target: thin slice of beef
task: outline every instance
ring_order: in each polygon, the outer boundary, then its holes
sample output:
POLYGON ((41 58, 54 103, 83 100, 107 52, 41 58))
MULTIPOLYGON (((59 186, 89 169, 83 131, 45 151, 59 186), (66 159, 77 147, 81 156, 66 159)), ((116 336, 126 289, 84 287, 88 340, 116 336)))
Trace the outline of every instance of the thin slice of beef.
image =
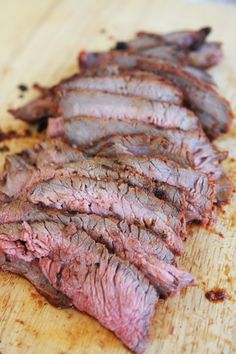
POLYGON ((151 61, 142 61, 138 62, 139 69, 149 70, 152 72, 156 72, 158 75, 162 75, 170 80, 183 91, 186 102, 200 119, 205 131, 209 137, 214 138, 228 131, 232 121, 233 115, 229 102, 218 94, 211 85, 208 85, 197 79, 185 71, 181 70, 181 67, 162 61, 158 63, 151 63, 151 61))
MULTIPOLYGON (((185 213, 186 221, 198 220, 207 223, 213 218, 214 185, 209 184, 206 176, 192 170, 184 168, 180 166, 162 158, 153 158, 149 159, 138 156, 134 159, 128 156, 114 160, 100 157, 95 158, 91 158, 81 155, 76 162, 59 165, 54 165, 39 167, 32 169, 31 166, 28 170, 24 169, 24 174, 25 178, 19 185, 18 178, 18 172, 17 168, 10 171, 9 179, 11 183, 8 183, 7 168, 5 168, 5 180, 0 189, 0 192, 5 194, 10 198, 15 198, 27 191, 33 184, 53 178, 80 176, 100 180, 122 180, 133 186, 137 186, 151 192, 157 197, 165 200, 173 204, 179 212, 183 211, 185 213), (156 169, 156 171, 151 170, 156 169)), ((14 161, 14 154, 12 158, 14 161)))
POLYGON ((53 151, 53 144, 44 142, 41 146, 37 145, 33 149, 28 149, 17 155, 10 155, 5 163, 3 176, 1 180, 0 191, 3 202, 15 199, 24 193, 35 183, 53 178, 62 177, 69 177, 75 175, 104 180, 109 179, 126 181, 129 185, 138 186, 149 191, 159 198, 164 199, 175 206, 180 211, 185 211, 186 221, 197 220, 201 220, 198 211, 194 209, 192 205, 186 205, 184 194, 177 187, 172 187, 165 183, 159 181, 153 182, 148 178, 132 171, 127 170, 127 166, 120 166, 106 159, 88 159, 81 153, 61 142, 55 144, 53 151), (73 163, 66 163, 62 165, 63 161, 73 161, 73 163), (65 146, 64 150, 58 151, 58 148, 65 146), (52 159, 58 164, 51 164, 52 159), (41 159, 44 155, 43 165, 41 159), (23 172, 19 167, 23 166, 23 172))
MULTIPOLYGON (((163 35, 165 41, 172 44, 176 44, 180 46, 181 47, 192 49, 192 50, 197 49, 203 44, 206 38, 210 33, 212 28, 208 27, 203 27, 198 30, 194 31, 190 30, 177 31, 168 33, 163 35)), ((147 34, 147 32, 138 32, 139 36, 147 34)))
MULTIPOLYGON (((194 77, 201 81, 202 81, 207 84, 212 86, 215 89, 217 89, 217 85, 215 81, 211 75, 207 72, 198 68, 191 66, 185 66, 184 69, 185 72, 189 73, 194 77)), ((146 73, 145 70, 144 72, 146 73)))
POLYGON ((56 224, 52 221, 36 222, 28 224, 19 224, 13 223, 0 226, 0 245, 6 243, 6 240, 14 243, 21 242, 26 242, 26 247, 30 249, 33 253, 37 252, 38 247, 45 248, 43 243, 51 242, 51 235, 56 232, 62 233, 63 224, 70 226, 74 224, 78 231, 82 230, 89 234, 95 241, 104 244, 110 252, 114 253, 122 259, 127 261, 134 265, 144 274, 163 297, 167 297, 170 294, 174 294, 184 287, 194 284, 194 280, 192 276, 186 272, 178 269, 172 264, 174 260, 173 255, 166 247, 164 243, 152 233, 146 230, 141 229, 134 225, 130 225, 123 221, 113 218, 104 218, 97 215, 76 214, 70 217, 56 212, 55 219, 61 220, 60 224, 56 224))
POLYGON ((152 230, 163 237, 170 248, 177 254, 182 254, 182 243, 179 236, 185 231, 185 222, 182 212, 180 213, 172 206, 166 202, 157 198, 141 189, 137 187, 132 187, 122 182, 106 181, 98 181, 82 177, 65 178, 53 179, 49 181, 40 183, 33 187, 28 196, 30 201, 37 204, 41 203, 46 206, 64 210, 78 211, 85 213, 93 213, 106 216, 118 216, 126 220, 131 223, 136 222, 152 230))
POLYGON ((72 223, 76 224, 76 226, 88 233, 94 238, 100 242, 104 239, 104 242, 110 251, 114 252, 114 247, 129 249, 132 243, 135 245, 134 248, 137 252, 152 258, 156 258, 168 264, 176 265, 173 253, 169 250, 159 236, 147 229, 141 227, 137 224, 130 224, 125 220, 114 217, 106 217, 95 214, 85 214, 77 212, 70 213, 69 211, 64 211, 48 208, 43 208, 26 200, 18 199, 0 206, 0 223, 2 226, 1 231, 9 234, 8 230, 12 230, 11 225, 15 224, 15 231, 19 230, 16 224, 26 222, 31 224, 37 222, 46 222, 44 221, 54 222, 65 225, 72 223), (123 242, 123 246, 119 246, 120 242, 123 242))
POLYGON ((196 31, 189 30, 172 32, 165 34, 159 34, 148 32, 140 31, 136 33, 137 37, 127 42, 122 42, 123 46, 120 45, 120 42, 117 43, 116 49, 128 49, 128 48, 137 50, 165 44, 172 44, 176 45, 181 48, 188 49, 198 49, 204 42, 207 37, 211 31, 211 27, 206 27, 196 31))
POLYGON ((158 299, 156 291, 135 267, 126 265, 121 259, 109 253, 103 245, 94 242, 86 232, 77 230, 74 226, 63 227, 57 223, 43 225, 38 224, 33 233, 30 225, 25 225, 27 231, 24 234, 24 241, 29 253, 35 258, 39 260, 39 267, 50 284, 69 298, 75 307, 97 319, 103 325, 116 334, 122 340, 124 344, 137 353, 142 353, 146 346, 155 305, 158 299))
POLYGON ((182 104, 182 92, 173 85, 162 80, 158 80, 155 76, 151 77, 148 75, 137 76, 128 73, 109 75, 85 76, 77 75, 70 79, 64 81, 58 86, 63 90, 75 90, 79 89, 105 92, 119 94, 127 96, 136 96, 151 100, 164 101, 175 104, 180 105, 182 104))
POLYGON ((181 64, 181 63, 187 65, 199 68, 206 69, 215 65, 221 62, 223 58, 223 55, 221 47, 221 43, 217 42, 211 42, 209 43, 205 43, 201 45, 201 47, 196 50, 192 51, 180 51, 176 45, 168 45, 153 47, 147 49, 141 50, 142 54, 155 57, 156 56, 161 59, 167 60, 171 62, 175 62, 181 64))
POLYGON ((159 157, 162 156, 177 163, 183 167, 187 167, 192 166, 191 156, 185 148, 184 146, 179 147, 170 142, 169 140, 164 137, 159 136, 155 137, 150 136, 146 134, 135 134, 133 135, 120 135, 112 136, 106 141, 105 145, 96 144, 92 147, 85 150, 87 155, 91 156, 95 155, 97 156, 114 157, 118 157, 123 154, 134 156, 159 157))
POLYGON ((4 271, 10 272, 21 276, 30 281, 31 284, 35 287, 37 291, 47 299, 49 303, 56 307, 65 308, 72 306, 71 302, 68 297, 61 292, 57 290, 52 286, 44 275, 39 267, 37 260, 33 260, 29 262, 19 258, 17 256, 5 254, 1 248, 0 259, 0 269, 4 271))
MULTIPOLYGON (((171 142, 179 147, 184 147, 193 158, 193 168, 208 174, 211 174, 216 183, 216 195, 218 203, 228 203, 232 194, 232 185, 219 163, 227 157, 227 153, 218 151, 209 141, 201 129, 190 131, 183 131, 175 129, 158 129, 150 125, 139 122, 117 121, 107 118, 102 118, 98 119, 93 117, 78 117, 63 123, 64 131, 64 137, 70 144, 74 144, 83 149, 87 146, 94 146, 99 143, 99 148, 102 148, 109 140, 111 136, 118 135, 128 135, 144 133, 154 137, 159 136, 167 138, 171 142)), ((49 121, 50 132, 52 133, 55 120, 49 121)))
POLYGON ((199 126, 197 117, 193 113, 182 107, 164 102, 162 102, 147 100, 135 97, 128 97, 120 95, 98 92, 82 90, 78 90, 76 91, 70 91, 63 94, 60 103, 60 112, 65 119, 69 119, 79 115, 84 115, 97 117, 98 119, 105 117, 124 120, 136 120, 152 124, 158 127, 175 128, 186 130, 194 129, 199 126))
POLYGON ((193 75, 181 65, 179 65, 162 60, 154 56, 145 56, 141 54, 131 54, 123 52, 109 52, 105 53, 87 53, 87 59, 85 53, 80 59, 81 67, 85 69, 90 68, 98 67, 105 64, 116 64, 128 68, 134 68, 152 72, 167 78, 183 91, 186 104, 194 111, 199 118, 204 128, 204 129, 211 138, 215 138, 225 132, 227 132, 231 123, 233 115, 229 102, 219 95, 213 87, 212 85, 207 84, 202 80, 193 75))
POLYGON ((163 182, 178 188, 184 192, 186 200, 194 209, 198 211, 201 216, 199 219, 207 224, 212 221, 213 213, 213 204, 215 197, 215 190, 214 185, 210 179, 205 174, 189 169, 183 168, 171 161, 169 161, 163 158, 150 158, 137 156, 134 158, 125 155, 120 157, 115 162, 119 164, 123 164, 129 167, 131 172, 134 168, 134 170, 154 180, 163 182))

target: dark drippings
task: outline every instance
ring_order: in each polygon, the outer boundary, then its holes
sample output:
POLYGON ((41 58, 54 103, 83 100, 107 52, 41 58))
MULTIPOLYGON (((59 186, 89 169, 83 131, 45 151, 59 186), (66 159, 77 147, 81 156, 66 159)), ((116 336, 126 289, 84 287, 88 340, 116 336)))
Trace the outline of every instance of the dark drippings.
POLYGON ((124 42, 120 41, 116 43, 115 49, 118 50, 124 50, 128 49, 128 46, 126 42, 124 42))
POLYGON ((23 92, 27 91, 28 90, 28 86, 24 84, 19 84, 18 87, 19 90, 23 92))
POLYGON ((10 150, 8 146, 4 145, 1 147, 0 148, 0 153, 3 153, 11 151, 10 150))
POLYGON ((46 119, 44 119, 40 121, 37 123, 37 132, 40 132, 38 133, 45 131, 48 125, 48 120, 46 119))
POLYGON ((222 302, 226 300, 227 298, 227 294, 225 290, 224 289, 216 288, 217 289, 213 289, 205 293, 205 296, 209 301, 214 302, 222 302))

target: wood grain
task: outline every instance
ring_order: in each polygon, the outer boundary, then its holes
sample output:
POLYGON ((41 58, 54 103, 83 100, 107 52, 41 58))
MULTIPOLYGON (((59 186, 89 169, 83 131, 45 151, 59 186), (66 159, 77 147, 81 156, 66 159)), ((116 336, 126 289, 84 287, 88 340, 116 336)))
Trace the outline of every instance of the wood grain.
MULTIPOLYGON (((28 100, 36 94, 32 91, 27 92, 23 98, 19 98, 18 83, 30 85, 36 81, 42 84, 52 84, 76 70, 76 56, 79 49, 106 49, 113 44, 115 40, 129 38, 137 30, 165 31, 211 25, 214 29, 212 39, 219 39, 224 43, 225 61, 211 71, 219 85, 221 92, 230 100, 235 112, 236 108, 236 44, 235 37, 236 7, 228 5, 198 4, 194 2, 181 0, 176 1, 120 0, 81 1, 73 0, 21 0, 1 1, 0 21, 1 25, 0 38, 0 127, 4 130, 13 128, 22 133, 28 128, 26 124, 12 119, 6 110, 11 106, 15 106, 28 100)), ((188 290, 178 298, 172 298, 165 302, 160 302, 157 307, 150 344, 147 350, 148 354, 190 353, 207 354, 236 353, 236 199, 235 194, 231 204, 218 213, 217 223, 211 231, 196 227, 189 228, 187 240, 185 244, 186 254, 179 263, 198 278, 199 286, 188 290), (216 286, 226 289, 229 298, 225 302, 217 304, 208 303, 204 292, 216 286), (220 232, 224 235, 224 239, 218 236, 220 232)), ((123 354, 128 352, 114 336, 92 319, 74 310, 60 310, 52 307, 24 280, 12 275, 0 273, 0 353, 5 354, 37 354, 48 353, 52 354, 73 353, 123 354)), ((230 157, 225 163, 225 167, 236 185, 236 126, 234 122, 230 133, 218 140, 217 144, 220 148, 229 150, 230 157)), ((0 146, 7 144, 12 152, 31 145, 40 138, 35 132, 31 138, 24 137, 1 143, 0 146)), ((6 155, 1 153, 0 158, 1 166, 6 155)))

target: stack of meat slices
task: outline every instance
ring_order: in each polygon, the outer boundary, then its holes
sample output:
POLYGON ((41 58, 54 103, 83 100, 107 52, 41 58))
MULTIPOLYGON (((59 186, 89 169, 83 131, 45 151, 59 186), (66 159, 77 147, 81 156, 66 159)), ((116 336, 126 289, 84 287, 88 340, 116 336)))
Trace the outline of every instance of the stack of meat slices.
POLYGON ((0 182, 0 230, 1 268, 25 276, 52 303, 60 307, 74 306, 94 317, 103 325, 115 333, 128 348, 138 353, 144 352, 147 344, 151 321, 158 298, 164 298, 177 293, 183 288, 196 284, 192 275, 177 267, 176 257, 183 254, 182 238, 186 236, 186 224, 196 221, 206 226, 213 222, 216 205, 228 202, 231 195, 231 185, 220 164, 227 154, 216 149, 210 141, 228 130, 232 119, 232 112, 228 102, 218 94, 214 81, 204 69, 217 64, 222 57, 220 43, 205 41, 210 29, 204 28, 197 31, 183 31, 163 35, 141 32, 130 42, 118 42, 115 49, 105 53, 79 53, 80 72, 49 89, 37 86, 41 93, 40 97, 25 106, 10 111, 15 117, 32 123, 44 119, 49 119, 47 133, 50 139, 18 154, 8 156, 0 182))

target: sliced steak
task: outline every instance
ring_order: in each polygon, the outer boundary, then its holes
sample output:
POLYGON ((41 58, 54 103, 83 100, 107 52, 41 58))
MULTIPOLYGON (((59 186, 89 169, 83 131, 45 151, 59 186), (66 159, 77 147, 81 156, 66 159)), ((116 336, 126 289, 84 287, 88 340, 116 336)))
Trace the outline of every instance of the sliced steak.
POLYGON ((199 118, 208 136, 215 138, 223 133, 227 132, 232 121, 233 115, 229 102, 222 97, 209 85, 198 80, 189 73, 185 71, 181 70, 181 68, 164 62, 155 63, 140 61, 138 64, 139 67, 151 71, 168 78, 178 87, 184 92, 184 96, 186 101, 199 118))
POLYGON ((1 252, 5 251, 1 247, 0 260, 0 269, 4 271, 10 272, 21 276, 28 280, 35 287, 37 291, 47 299, 49 303, 56 307, 65 308, 72 306, 71 302, 68 297, 61 292, 57 290, 52 286, 44 275, 39 267, 37 260, 27 261, 21 259, 16 256, 3 253, 1 252))
POLYGON ((88 213, 93 213, 106 216, 110 216, 114 215, 126 220, 131 223, 136 222, 151 229, 158 234, 162 235, 171 249, 178 254, 182 254, 182 243, 179 235, 185 231, 185 225, 183 215, 176 210, 177 209, 164 201, 159 199, 137 187, 132 187, 127 184, 110 181, 98 181, 89 179, 82 177, 73 177, 71 178, 65 178, 55 179, 37 184, 28 195, 30 201, 37 204, 42 203, 43 205, 59 209, 77 211, 88 213))
POLYGON ((39 267, 51 285, 67 296, 78 309, 94 317, 103 325, 115 333, 129 348, 138 353, 144 350, 148 339, 151 320, 158 297, 156 291, 134 266, 128 266, 117 257, 108 253, 105 247, 94 242, 85 232, 77 230, 73 227, 63 227, 55 223, 51 224, 36 224, 34 232, 28 224, 23 236, 29 253, 39 260, 39 267))
POLYGON ((107 140, 105 145, 100 146, 100 144, 97 144, 94 146, 85 150, 87 154, 93 156, 93 155, 111 157, 117 157, 123 154, 134 156, 138 156, 155 157, 162 156, 177 163, 183 167, 187 167, 192 166, 191 159, 187 150, 182 146, 181 148, 175 145, 168 140, 164 137, 159 136, 155 137, 150 136, 146 134, 136 134, 134 135, 120 135, 112 136, 107 140))
POLYGON ((153 56, 145 56, 141 54, 132 54, 121 52, 109 52, 105 53, 87 53, 87 59, 84 53, 80 60, 83 69, 99 67, 101 65, 110 64, 114 64, 126 67, 127 68, 134 68, 152 72, 167 78, 183 91, 186 104, 194 111, 199 118, 207 134, 212 138, 216 138, 222 133, 227 132, 232 120, 233 114, 230 106, 227 100, 220 96, 213 87, 212 85, 207 84, 202 80, 191 74, 188 69, 186 70, 180 65, 174 64, 153 56))
MULTIPOLYGON (((201 129, 190 131, 188 132, 175 129, 157 129, 151 125, 149 125, 139 122, 117 121, 107 118, 102 118, 98 119, 93 117, 76 117, 78 118, 64 122, 64 137, 70 144, 74 144, 83 149, 87 146, 94 146, 99 143, 99 149, 108 142, 109 142, 110 136, 119 135, 128 135, 144 133, 154 137, 159 136, 167 138, 171 142, 179 147, 183 146, 189 153, 193 159, 193 168, 208 174, 212 175, 216 183, 216 195, 218 203, 227 203, 232 195, 232 185, 219 163, 228 156, 226 153, 217 151, 217 150, 209 141, 201 129)), ((53 120, 49 122, 50 131, 53 132, 53 125, 54 121, 53 120)))
POLYGON ((178 188, 183 191, 184 191, 186 200, 194 209, 198 211, 201 216, 200 220, 203 220, 207 225, 212 219, 213 203, 215 198, 214 185, 205 174, 200 173, 190 169, 185 169, 174 163, 163 158, 155 158, 137 157, 133 158, 125 155, 114 161, 119 164, 123 164, 129 167, 131 172, 134 168, 134 170, 154 180, 163 182, 178 188))
POLYGON ((32 149, 28 149, 17 155, 10 155, 8 158, 4 167, 4 172, 0 186, 0 190, 2 202, 8 201, 17 198, 29 189, 33 184, 53 178, 64 177, 70 177, 76 175, 103 180, 109 179, 126 181, 128 184, 141 187, 151 192, 160 199, 164 199, 175 206, 177 210, 185 212, 187 221, 196 220, 201 220, 198 212, 194 210, 191 205, 186 205, 184 194, 177 187, 172 187, 165 183, 159 181, 153 182, 148 178, 139 174, 134 171, 127 170, 127 166, 121 166, 106 159, 88 159, 81 153, 71 148, 62 143, 56 144, 53 152, 53 146, 45 142, 32 149), (62 165, 63 160, 67 162, 70 158, 73 163, 66 163, 62 165), (64 150, 58 151, 58 147, 65 146, 64 150), (60 165, 53 165, 51 162, 53 160, 60 165), (42 156, 46 157, 45 158, 42 165, 42 156), (23 166, 23 172, 20 167, 23 166))
POLYGON ((158 57, 158 58, 181 64, 185 64, 187 66, 191 66, 206 69, 219 63, 222 59, 223 55, 221 47, 221 43, 215 42, 208 43, 204 43, 201 47, 196 50, 192 51, 180 51, 178 47, 174 45, 167 45, 149 48, 141 51, 142 54, 149 56, 158 57))
POLYGON ((62 82, 59 86, 62 90, 88 90, 105 92, 119 94, 126 96, 136 96, 155 101, 164 101, 175 104, 180 105, 182 104, 182 92, 173 85, 162 80, 158 80, 155 76, 151 77, 148 75, 138 75, 127 74, 110 75, 84 76, 77 75, 72 78, 62 82))
POLYGON ((190 169, 182 168, 178 165, 161 158, 153 158, 149 159, 138 156, 134 159, 128 156, 115 160, 104 158, 88 158, 82 155, 76 162, 59 165, 46 166, 33 169, 30 167, 28 171, 24 168, 24 174, 25 178, 19 185, 18 178, 18 170, 12 171, 9 177, 10 183, 8 183, 7 169, 5 169, 5 183, 0 187, 0 192, 5 194, 10 198, 15 198, 27 191, 33 184, 54 178, 66 177, 81 176, 98 180, 122 180, 133 186, 137 186, 151 192, 160 199, 163 199, 173 204, 178 211, 185 213, 186 221, 198 220, 207 223, 212 219, 213 213, 214 189, 213 185, 209 185, 207 177, 190 169), (156 169, 156 171, 151 170, 156 169))
POLYGON ((137 37, 134 39, 127 42, 127 46, 132 49, 140 49, 162 44, 165 43, 174 44, 182 48, 191 49, 198 49, 204 42, 207 37, 211 31, 211 27, 206 27, 200 29, 196 31, 189 30, 172 32, 165 34, 158 34, 149 32, 141 31, 137 32, 137 37))
POLYGON ((105 117, 124 120, 136 120, 147 123, 150 123, 158 127, 175 128, 186 130, 194 129, 198 127, 198 121, 195 115, 186 109, 169 103, 147 100, 135 97, 127 97, 119 95, 98 92, 86 91, 80 90, 82 91, 72 91, 64 93, 60 102, 60 111, 65 119, 69 119, 79 115, 93 116, 99 118, 105 117))
POLYGON ((49 230, 62 232, 61 222, 66 225, 70 226, 74 223, 78 231, 82 230, 89 234, 96 242, 103 243, 108 248, 109 252, 114 253, 122 259, 127 261, 136 266, 149 280, 158 291, 164 297, 177 292, 182 288, 194 283, 193 277, 186 272, 178 269, 173 265, 174 259, 173 254, 168 250, 163 242, 152 233, 147 230, 141 229, 135 225, 130 225, 126 222, 113 218, 105 218, 95 215, 80 214, 69 216, 57 213, 52 213, 48 215, 55 218, 61 223, 56 225, 53 221, 34 222, 27 225, 11 223, 0 226, 0 243, 12 242, 16 243, 23 242, 30 240, 30 244, 26 246, 34 253, 40 245, 44 248, 43 244, 51 240, 48 234, 53 235, 49 230), (30 236, 27 235, 30 227, 30 236), (32 241, 34 244, 32 248, 32 241))

